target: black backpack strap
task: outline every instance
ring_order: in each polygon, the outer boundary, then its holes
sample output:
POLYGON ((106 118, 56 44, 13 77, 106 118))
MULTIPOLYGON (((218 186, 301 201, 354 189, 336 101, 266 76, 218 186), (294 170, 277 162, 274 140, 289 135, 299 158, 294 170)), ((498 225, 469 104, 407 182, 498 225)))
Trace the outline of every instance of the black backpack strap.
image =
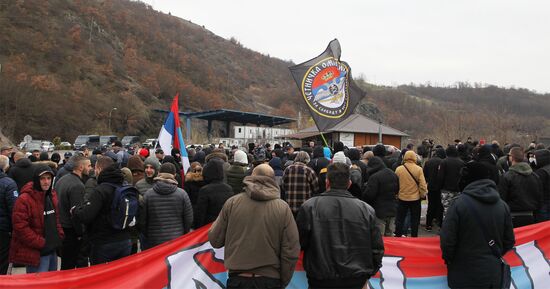
POLYGON ((471 199, 471 197, 465 194, 462 194, 461 197, 465 202, 469 212, 471 212, 474 216, 474 218, 478 220, 477 224, 478 224, 481 231, 493 255, 500 259, 501 257, 502 259, 502 253, 495 247, 495 243, 494 239, 489 237, 488 233, 488 229, 485 223, 483 222, 481 217, 479 213, 474 207, 475 206, 471 199))
POLYGON ((417 186, 419 186, 419 182, 413 175, 404 163, 403 165, 414 181, 416 182, 417 186))

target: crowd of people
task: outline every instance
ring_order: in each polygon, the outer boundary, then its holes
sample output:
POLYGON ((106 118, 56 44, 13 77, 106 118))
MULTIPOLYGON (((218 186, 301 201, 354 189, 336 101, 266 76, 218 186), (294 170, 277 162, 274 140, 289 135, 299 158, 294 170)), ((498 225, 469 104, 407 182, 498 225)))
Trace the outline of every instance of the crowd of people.
POLYGON ((13 152, 11 147, 2 147, 0 158, 0 232, 1 236, 0 273, 6 274, 8 263, 24 265, 28 273, 57 270, 58 253, 63 270, 109 262, 158 245, 213 222, 208 236, 213 247, 225 247, 225 265, 229 272, 227 288, 284 288, 291 279, 300 250, 304 250, 304 265, 310 288, 362 288, 366 281, 379 270, 384 251, 383 236, 419 237, 422 201, 427 199, 428 207, 424 230, 440 233, 442 254, 449 270, 448 281, 451 288, 497 288, 506 274, 501 268, 500 257, 514 246, 513 228, 550 220, 550 151, 541 144, 530 144, 526 151, 518 144, 482 144, 469 138, 464 144, 459 140, 445 147, 426 140, 417 147, 410 144, 401 150, 382 145, 349 148, 337 141, 332 148, 311 142, 305 147, 295 148, 288 143, 259 145, 252 143, 246 148, 209 145, 186 148, 191 167, 184 173, 180 151, 176 148, 166 155, 162 149, 141 148, 131 156, 117 140, 109 150, 83 150, 63 155, 34 152, 28 157, 23 152, 13 152), (136 188, 137 213, 121 227, 114 226, 113 203, 122 188, 136 188), (494 247, 484 245, 489 237, 494 247))

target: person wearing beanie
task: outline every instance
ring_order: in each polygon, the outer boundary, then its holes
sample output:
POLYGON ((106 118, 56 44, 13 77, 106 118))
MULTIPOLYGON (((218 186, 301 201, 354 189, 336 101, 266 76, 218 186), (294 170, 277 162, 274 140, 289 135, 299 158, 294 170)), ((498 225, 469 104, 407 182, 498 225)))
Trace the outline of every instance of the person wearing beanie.
POLYGON ((137 182, 135 186, 142 196, 147 190, 152 188, 155 181, 154 179, 157 175, 161 165, 157 158, 153 156, 151 156, 145 160, 144 165, 144 178, 137 182))
POLYGON ((500 256, 496 256, 489 247, 487 239, 493 240, 495 248, 503 255, 513 248, 515 241, 510 210, 506 204, 500 197, 495 184, 490 178, 491 171, 483 163, 472 161, 467 163, 461 173, 465 187, 461 194, 449 208, 440 232, 440 244, 442 255, 448 269, 447 280, 449 288, 509 288, 501 284, 503 273, 510 276, 511 271, 503 272, 500 256))
POLYGON ((112 153, 116 154, 116 158, 115 160, 119 168, 126 167, 128 162, 129 156, 128 152, 125 150, 121 142, 121 141, 118 140, 113 143, 112 148, 112 153))
POLYGON ((457 149, 454 145, 450 145, 445 149, 446 158, 441 161, 437 175, 437 181, 435 189, 441 191, 441 202, 443 210, 443 218, 444 218, 448 209, 460 193, 460 188, 459 184, 460 180, 460 170, 464 167, 465 163, 459 158, 457 149))
POLYGON ((443 217, 443 208, 441 204, 441 192, 439 187, 437 178, 441 162, 446 158, 446 154, 443 148, 440 147, 435 149, 434 154, 430 159, 425 162, 423 170, 425 178, 427 183, 428 193, 428 208, 426 218, 426 229, 428 232, 432 231, 432 225, 435 218, 437 222, 440 227, 442 225, 443 217))
POLYGON ((206 184, 200 189, 196 207, 194 228, 199 228, 214 221, 217 217, 227 199, 234 195, 233 188, 223 181, 224 177, 223 161, 217 158, 213 158, 207 162, 202 171, 204 180, 206 184))
POLYGON ((275 180, 277 184, 280 188, 281 190, 281 194, 280 198, 282 199, 286 199, 285 193, 282 189, 283 185, 283 176, 284 172, 282 168, 282 162, 280 158, 278 157, 274 157, 268 162, 269 166, 273 169, 275 176, 275 180))
POLYGON ((23 152, 17 152, 14 156, 15 165, 8 170, 8 176, 13 179, 16 183, 19 191, 21 191, 24 185, 33 180, 34 168, 32 163, 30 159, 26 157, 23 152))
POLYGON ((524 150, 520 147, 513 147, 508 154, 511 165, 509 171, 503 175, 501 181, 498 185, 498 189, 501 197, 508 205, 511 212, 514 228, 523 226, 535 223, 535 217, 542 205, 543 195, 542 188, 543 188, 538 175, 534 173, 530 165, 524 161, 524 150))
POLYGON ((144 163, 141 157, 140 156, 136 156, 134 155, 129 158, 128 162, 128 166, 127 168, 131 171, 132 175, 133 182, 132 184, 134 185, 139 181, 144 178, 144 163))
POLYGON ((415 152, 410 150, 405 153, 403 160, 404 160, 404 164, 398 167, 395 172, 399 179, 398 205, 396 219, 396 230, 395 235, 398 237, 402 237, 405 232, 405 219, 408 212, 411 214, 411 237, 418 237, 418 228, 420 220, 421 208, 421 199, 425 198, 427 191, 427 186, 422 168, 417 163, 417 157, 415 152))
POLYGON ((13 209, 12 221, 13 225, 13 231, 8 262, 26 265, 26 273, 32 273, 52 271, 56 271, 58 259, 56 251, 61 245, 64 235, 59 218, 58 201, 56 192, 52 187, 52 183, 55 175, 50 167, 39 163, 34 169, 33 180, 23 186, 21 193, 13 209))
POLYGON ((243 180, 246 175, 248 168, 248 159, 247 155, 244 151, 240 150, 236 150, 234 154, 233 162, 226 172, 226 176, 227 182, 232 188, 234 194, 238 194, 242 192, 243 184, 243 180))
POLYGON ((336 152, 332 160, 332 163, 343 163, 349 166, 353 165, 352 164, 350 159, 345 155, 343 151, 338 151, 340 152, 336 152))
POLYGON ((145 192, 143 199, 143 215, 144 224, 141 225, 143 229, 143 233, 147 241, 147 245, 146 249, 156 246, 179 237, 189 232, 193 222, 193 212, 190 200, 186 192, 182 189, 177 187, 178 183, 176 179, 176 167, 171 163, 165 163, 161 165, 158 176, 155 179, 155 183, 152 188, 145 192))
POLYGON ((196 204, 198 199, 198 195, 200 190, 205 184, 204 179, 202 173, 203 168, 199 162, 191 162, 189 170, 185 177, 184 188, 188 195, 190 199, 191 203, 193 207, 193 211, 196 211, 196 204))
POLYGON ((164 157, 162 163, 160 164, 168 163, 172 163, 176 168, 176 179, 178 182, 178 187, 182 188, 182 179, 181 175, 182 171, 182 166, 181 161, 179 164, 177 161, 172 155, 169 155, 164 157))
POLYGON ((59 153, 55 152, 53 154, 52 152, 51 158, 50 160, 55 163, 59 168, 59 162, 61 161, 61 157, 59 153))
POLYGON ((307 166, 310 161, 309 155, 305 152, 299 150, 294 159, 294 163, 285 168, 283 175, 283 188, 286 194, 286 199, 295 217, 299 209, 304 202, 316 194, 320 191, 319 184, 319 180, 314 170, 307 166))

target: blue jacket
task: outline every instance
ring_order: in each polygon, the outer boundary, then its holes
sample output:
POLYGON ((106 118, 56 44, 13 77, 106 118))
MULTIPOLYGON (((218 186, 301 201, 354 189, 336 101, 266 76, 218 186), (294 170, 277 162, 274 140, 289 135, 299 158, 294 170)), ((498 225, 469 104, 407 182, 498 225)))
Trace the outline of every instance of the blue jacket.
POLYGON ((14 180, 10 178, 0 169, 0 232, 12 232, 12 222, 11 218, 14 205, 16 200, 19 195, 17 185, 14 180))

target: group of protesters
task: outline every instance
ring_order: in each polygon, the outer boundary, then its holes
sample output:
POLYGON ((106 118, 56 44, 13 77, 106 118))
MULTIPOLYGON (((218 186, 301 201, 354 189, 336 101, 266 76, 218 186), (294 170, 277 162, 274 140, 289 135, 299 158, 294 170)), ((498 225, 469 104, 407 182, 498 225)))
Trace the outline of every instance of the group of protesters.
POLYGON ((117 140, 110 149, 81 150, 61 156, 37 151, 28 156, 7 146, 1 148, 0 163, 0 274, 6 274, 9 263, 26 266, 27 273, 57 270, 59 254, 63 270, 110 262, 174 239, 202 226, 214 222, 208 235, 213 247, 225 247, 225 265, 229 272, 227 288, 283 288, 290 282, 300 250, 304 250, 304 266, 310 288, 360 288, 381 268, 384 251, 383 236, 419 237, 422 201, 427 199, 426 231, 439 230, 442 253, 449 270, 448 282, 451 288, 497 288, 506 272, 500 271, 499 258, 514 246, 513 228, 550 219, 550 151, 541 144, 531 144, 527 150, 516 144, 481 144, 469 138, 464 144, 459 140, 444 147, 427 139, 417 147, 411 144, 401 149, 383 145, 347 148, 342 142, 335 142, 332 148, 312 141, 304 147, 295 148, 289 143, 271 145, 250 143, 247 148, 206 145, 186 148, 191 168, 184 171, 181 152, 176 148, 166 155, 162 149, 140 148, 130 155, 117 140), (139 210, 129 226, 121 229, 113 226, 112 209, 114 194, 122 186, 133 186, 139 193, 139 210), (486 241, 484 231, 494 239, 495 248, 480 248, 486 241), (472 230, 478 223, 491 224, 490 229, 472 230), (472 258, 472 254, 487 255, 495 258, 472 258), (488 269, 491 274, 476 272, 488 269))

